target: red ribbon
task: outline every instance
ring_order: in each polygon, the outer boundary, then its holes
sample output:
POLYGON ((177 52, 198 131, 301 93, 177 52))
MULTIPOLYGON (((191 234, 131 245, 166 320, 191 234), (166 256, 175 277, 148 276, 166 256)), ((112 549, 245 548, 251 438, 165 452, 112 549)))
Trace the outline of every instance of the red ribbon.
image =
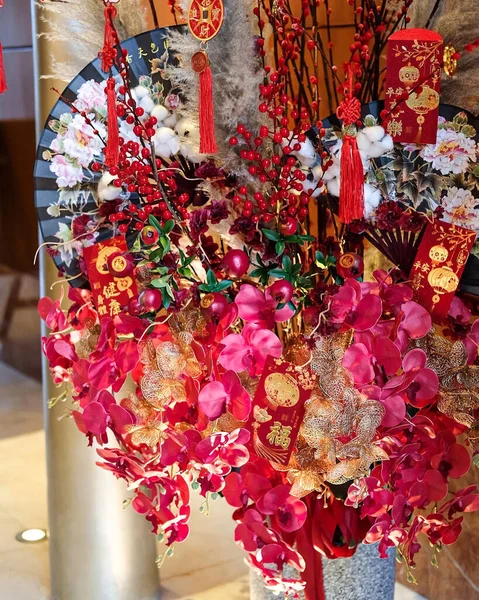
POLYGON ((3 50, 1 42, 0 45, 0 94, 4 93, 8 89, 7 87, 5 74, 3 60, 3 50))
POLYGON ((216 154, 218 151, 215 136, 214 109, 213 96, 213 90, 212 73, 209 65, 199 74, 199 84, 200 88, 199 97, 199 120, 200 142, 200 154, 216 154))

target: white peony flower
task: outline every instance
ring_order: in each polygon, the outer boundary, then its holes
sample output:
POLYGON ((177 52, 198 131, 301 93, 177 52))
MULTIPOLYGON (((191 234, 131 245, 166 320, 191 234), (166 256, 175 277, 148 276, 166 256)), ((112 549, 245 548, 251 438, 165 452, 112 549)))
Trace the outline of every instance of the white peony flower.
POLYGON ((464 173, 467 169, 470 161, 475 162, 477 152, 475 140, 466 136, 461 132, 457 132, 452 129, 438 129, 436 144, 430 144, 424 145, 420 152, 421 157, 432 165, 433 168, 441 172, 443 175, 464 173))
POLYGON ((443 220, 459 226, 479 232, 479 199, 475 198, 469 190, 453 187, 449 188, 446 196, 442 198, 441 205, 444 210, 443 220))
POLYGON ((160 127, 157 131, 153 139, 156 154, 163 158, 167 158, 178 153, 180 149, 180 142, 178 137, 172 129, 165 127, 160 127))
POLYGON ((94 111, 106 116, 107 108, 107 101, 105 92, 106 80, 99 83, 93 80, 91 80, 86 82, 79 88, 76 101, 75 106, 79 111, 83 111, 90 113, 94 111))
POLYGON ((103 145, 99 136, 93 133, 94 129, 97 129, 103 138, 106 134, 105 129, 101 123, 95 122, 91 125, 87 124, 81 115, 75 115, 64 136, 62 142, 62 146, 63 152, 72 158, 77 160, 80 165, 86 168, 93 160, 95 156, 101 155, 103 149, 103 145))
POLYGON ((56 155, 51 159, 50 169, 57 177, 56 182, 59 188, 69 187, 73 187, 82 182, 83 178, 83 169, 79 166, 67 160, 66 156, 60 155, 56 155))

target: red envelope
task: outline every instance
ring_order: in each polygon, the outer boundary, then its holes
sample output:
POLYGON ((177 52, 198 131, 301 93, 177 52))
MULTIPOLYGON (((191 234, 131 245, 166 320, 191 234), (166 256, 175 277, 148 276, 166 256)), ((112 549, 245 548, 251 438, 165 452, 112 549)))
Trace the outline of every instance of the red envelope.
POLYGON ((430 312, 434 320, 446 317, 458 286, 468 258, 476 237, 476 232, 439 220, 428 224, 420 244, 410 275, 415 292, 416 300, 430 312))
POLYGON ((385 87, 385 109, 388 115, 384 120, 384 126, 395 142, 426 144, 436 143, 440 96, 440 80, 443 55, 443 41, 441 36, 434 31, 423 29, 403 29, 390 36, 388 42, 386 78, 385 87))
POLYGON ((124 255, 129 251, 124 237, 120 236, 84 248, 83 252, 89 279, 100 319, 106 317, 114 317, 129 303, 130 299, 137 297, 138 293, 136 282, 132 276, 121 277, 115 277, 110 274, 107 263, 108 257, 115 253, 120 253, 124 255))
POLYGON ((251 443, 253 451, 259 456, 282 465, 288 465, 303 419, 305 410, 304 403, 309 399, 316 380, 314 375, 306 368, 296 366, 286 361, 269 356, 266 362, 253 402, 253 409, 247 427, 251 433, 251 443))

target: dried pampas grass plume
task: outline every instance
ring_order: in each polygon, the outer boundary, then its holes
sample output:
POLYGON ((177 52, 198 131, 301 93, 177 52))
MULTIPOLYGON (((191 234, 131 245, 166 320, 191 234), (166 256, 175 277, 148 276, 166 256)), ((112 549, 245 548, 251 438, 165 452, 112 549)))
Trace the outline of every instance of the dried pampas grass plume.
MULTIPOLYGON (((99 0, 44 0, 37 4, 42 11, 41 20, 48 24, 49 31, 38 36, 53 44, 53 50, 51 56, 51 73, 43 76, 45 78, 53 78, 69 82, 77 75, 80 70, 95 58, 103 45, 104 29, 103 2, 99 0), (54 47, 58 42, 58 52, 54 47)), ((116 6, 119 15, 115 21, 120 40, 124 40, 148 29, 146 10, 139 6, 138 0, 122 0, 116 6)))
MULTIPOLYGON (((256 29, 253 12, 253 0, 224 0, 225 16, 223 25, 217 36, 208 43, 208 50, 213 76, 213 85, 215 116, 215 130, 218 149, 217 159, 227 168, 237 172, 241 168, 239 162, 232 164, 236 157, 229 144, 229 138, 233 134, 238 123, 243 123, 254 131, 258 129, 259 113, 258 109, 259 95, 258 87, 264 75, 255 50, 255 35, 256 29)), ((171 69, 171 76, 175 84, 179 86, 187 99, 184 115, 194 122, 198 122, 199 77, 191 68, 191 58, 199 49, 199 41, 189 34, 172 31, 170 35, 170 48, 180 56, 181 64, 171 69)), ((189 0, 182 0, 181 4, 184 12, 188 10, 189 0)))

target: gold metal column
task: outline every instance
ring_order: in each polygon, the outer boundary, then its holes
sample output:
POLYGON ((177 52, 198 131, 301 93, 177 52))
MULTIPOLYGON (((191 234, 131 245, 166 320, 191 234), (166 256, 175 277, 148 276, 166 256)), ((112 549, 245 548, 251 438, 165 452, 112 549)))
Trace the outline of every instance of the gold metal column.
MULTIPOLYGON (((123 500, 128 496, 125 483, 95 465, 96 452, 87 446, 86 438, 78 432, 72 419, 57 420, 66 410, 62 403, 49 410, 46 405, 49 398, 58 395, 60 391, 54 386, 44 357, 43 368, 43 381, 48 487, 50 561, 52 600, 151 600, 159 598, 159 577, 155 562, 156 550, 154 537, 149 531, 149 524, 130 507, 123 509, 123 500)), ((37 32, 44 31, 49 25, 40 20, 35 2, 31 0, 32 9, 37 137, 57 97, 49 89, 53 85, 62 90, 63 83, 40 79, 41 73, 48 72, 51 49, 46 41, 37 39, 37 32)), ((41 295, 59 294, 60 284, 51 291, 50 286, 58 277, 53 262, 43 252, 40 267, 41 295)), ((44 329, 41 335, 49 335, 44 329)))

